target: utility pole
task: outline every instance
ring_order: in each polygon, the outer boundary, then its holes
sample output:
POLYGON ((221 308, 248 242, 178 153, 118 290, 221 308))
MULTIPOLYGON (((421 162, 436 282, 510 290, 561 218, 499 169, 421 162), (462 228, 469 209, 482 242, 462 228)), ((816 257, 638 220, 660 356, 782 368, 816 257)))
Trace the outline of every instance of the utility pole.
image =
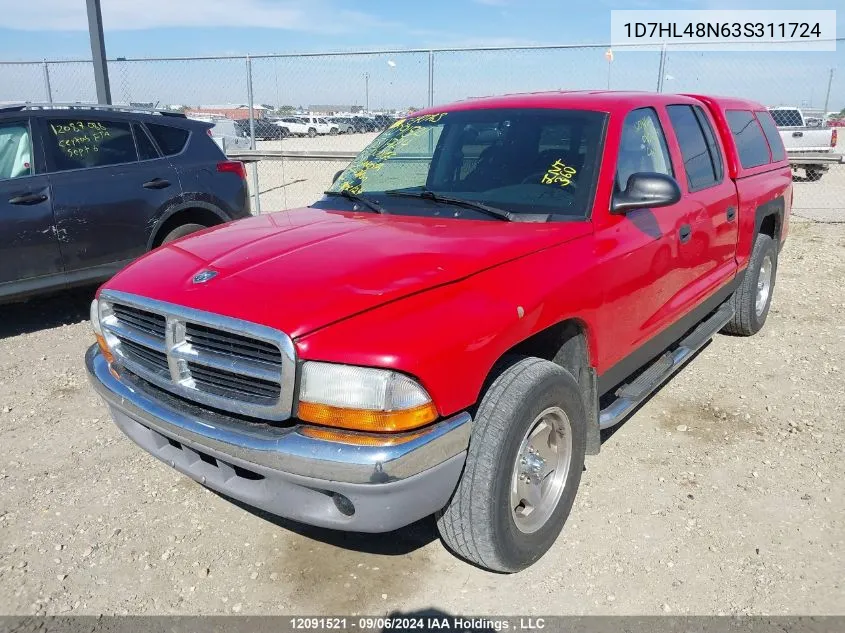
POLYGON ((369 82, 370 74, 367 72, 364 73, 365 83, 365 112, 369 112, 369 82))
POLYGON ((823 118, 827 115, 829 105, 829 101, 832 83, 835 70, 834 68, 830 68, 829 74, 829 78, 824 105, 824 111, 823 118))
POLYGON ((100 0, 86 0, 90 40, 98 104, 111 104, 111 97, 105 48, 100 0))

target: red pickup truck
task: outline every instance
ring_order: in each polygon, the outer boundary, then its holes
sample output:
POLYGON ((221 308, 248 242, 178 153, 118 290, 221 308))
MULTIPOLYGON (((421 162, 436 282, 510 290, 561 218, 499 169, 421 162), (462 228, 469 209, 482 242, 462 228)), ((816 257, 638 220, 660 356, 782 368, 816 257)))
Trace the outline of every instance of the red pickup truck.
POLYGON ((159 248, 123 270, 99 290, 90 315, 98 343, 86 355, 87 370, 120 428, 145 450, 204 485, 248 504, 304 523, 343 530, 384 533, 433 514, 445 544, 460 556, 490 570, 513 572, 531 565, 554 543, 572 507, 586 456, 599 453, 600 432, 624 420, 719 331, 748 336, 762 328, 767 316, 792 200, 791 171, 775 124, 763 105, 745 100, 686 95, 587 91, 517 95, 479 99, 423 111, 396 123, 371 142, 312 207, 257 217, 212 228, 159 248))

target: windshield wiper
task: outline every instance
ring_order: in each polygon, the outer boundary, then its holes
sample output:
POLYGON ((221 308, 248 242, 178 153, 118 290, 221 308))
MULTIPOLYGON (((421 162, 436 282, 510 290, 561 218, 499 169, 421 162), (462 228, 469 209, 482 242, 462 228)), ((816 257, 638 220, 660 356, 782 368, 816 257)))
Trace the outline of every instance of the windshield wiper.
POLYGON ((507 211, 481 203, 469 200, 444 196, 428 190, 414 191, 397 189, 384 191, 385 195, 423 199, 438 203, 452 205, 472 209, 504 221, 518 221, 517 215, 507 211))
POLYGON ((340 191, 325 191, 324 195, 328 196, 343 197, 353 202, 361 204, 373 211, 380 214, 385 214, 388 212, 376 202, 368 198, 352 193, 347 190, 342 190, 340 191))

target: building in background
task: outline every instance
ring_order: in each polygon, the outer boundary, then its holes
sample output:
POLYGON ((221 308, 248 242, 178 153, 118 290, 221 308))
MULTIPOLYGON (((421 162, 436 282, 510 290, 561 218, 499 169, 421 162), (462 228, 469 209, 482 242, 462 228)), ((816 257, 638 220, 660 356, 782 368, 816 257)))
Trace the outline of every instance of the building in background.
MULTIPOLYGON (((229 104, 227 105, 213 105, 193 107, 189 107, 185 112, 186 116, 195 118, 200 117, 223 117, 234 120, 244 120, 249 118, 249 109, 248 105, 238 104, 229 104)), ((264 119, 266 112, 266 108, 256 104, 253 108, 253 114, 255 119, 264 119)))
POLYGON ((350 113, 354 114, 362 111, 363 107, 359 105, 308 105, 308 112, 319 115, 330 115, 342 113, 350 113))

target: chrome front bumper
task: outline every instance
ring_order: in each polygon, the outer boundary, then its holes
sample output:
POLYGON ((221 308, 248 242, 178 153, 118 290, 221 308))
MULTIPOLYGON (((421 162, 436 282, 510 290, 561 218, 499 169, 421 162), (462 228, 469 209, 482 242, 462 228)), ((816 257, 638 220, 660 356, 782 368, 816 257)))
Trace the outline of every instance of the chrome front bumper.
POLYGON ((251 424, 189 403, 135 379, 128 373, 113 375, 95 344, 86 353, 86 365, 93 387, 106 402, 117 425, 135 442, 159 459, 206 486, 249 505, 304 523, 343 530, 379 533, 396 529, 443 509, 455 488, 463 467, 470 436, 471 418, 466 412, 442 421, 418 434, 407 434, 407 441, 387 446, 364 446, 313 438, 303 434, 301 426, 281 427, 270 424, 251 424))

